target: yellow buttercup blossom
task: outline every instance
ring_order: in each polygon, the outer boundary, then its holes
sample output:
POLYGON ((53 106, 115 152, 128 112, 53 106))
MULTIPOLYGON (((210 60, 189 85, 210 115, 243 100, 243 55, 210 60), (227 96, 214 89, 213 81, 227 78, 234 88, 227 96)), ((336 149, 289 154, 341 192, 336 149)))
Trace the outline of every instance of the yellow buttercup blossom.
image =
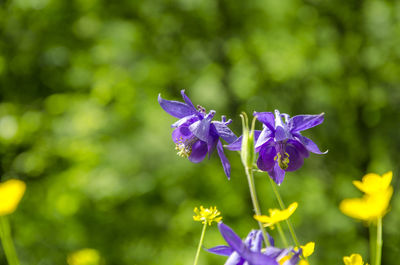
POLYGON ((194 210, 194 211, 196 215, 192 217, 196 221, 201 221, 202 223, 203 224, 208 223, 208 225, 211 225, 212 222, 218 222, 222 220, 222 217, 220 216, 220 212, 218 211, 216 207, 205 208, 202 206, 200 206, 200 211, 196 206, 194 210))
MULTIPOLYGON (((344 264, 347 265, 363 265, 364 263, 362 259, 361 255, 357 254, 352 254, 351 256, 347 256, 343 257, 344 264)), ((367 263, 366 265, 368 265, 367 263)))
POLYGON ((269 216, 263 215, 254 215, 254 218, 258 221, 263 223, 265 227, 271 227, 271 229, 273 229, 275 224, 284 220, 288 219, 294 212, 297 208, 299 203, 295 202, 294 202, 286 209, 282 210, 276 209, 269 209, 269 216))
POLYGON ((362 181, 353 181, 353 184, 361 191, 367 194, 372 194, 376 193, 383 192, 389 188, 392 178, 392 173, 391 171, 379 176, 380 175, 374 173, 370 173, 366 175, 362 178, 362 181))
POLYGON ((309 265, 309 262, 305 260, 301 259, 303 260, 299 260, 301 261, 297 264, 300 265, 309 265))
POLYGON ((365 221, 373 221, 384 216, 388 211, 389 203, 393 193, 393 188, 390 186, 389 188, 379 193, 372 194, 370 195, 366 194, 361 198, 356 198, 346 199, 342 201, 339 207, 342 212, 347 215, 353 218, 358 219, 365 221))
POLYGON ((101 257, 98 251, 94 249, 86 248, 81 250, 80 250, 68 255, 67 261, 69 265, 97 265, 101 264, 101 257))
POLYGON ((26 188, 26 184, 22 181, 14 179, 12 179, 0 184, 0 216, 7 215, 13 213, 16 209, 18 205, 24 194, 26 188))

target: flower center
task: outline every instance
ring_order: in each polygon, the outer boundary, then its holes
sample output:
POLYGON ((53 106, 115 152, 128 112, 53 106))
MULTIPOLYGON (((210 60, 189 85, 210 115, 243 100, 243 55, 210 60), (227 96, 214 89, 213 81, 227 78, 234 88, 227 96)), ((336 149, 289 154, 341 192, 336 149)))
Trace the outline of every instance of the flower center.
POLYGON ((198 138, 194 136, 183 141, 182 137, 180 137, 180 138, 176 144, 176 145, 175 149, 178 150, 177 155, 178 155, 182 157, 187 158, 191 155, 192 151, 192 146, 198 139, 198 138))
POLYGON ((277 147, 278 151, 277 155, 274 158, 275 162, 277 159, 279 167, 284 170, 285 170, 288 168, 290 160, 289 159, 289 154, 285 151, 286 147, 286 141, 281 141, 283 142, 279 142, 277 147))

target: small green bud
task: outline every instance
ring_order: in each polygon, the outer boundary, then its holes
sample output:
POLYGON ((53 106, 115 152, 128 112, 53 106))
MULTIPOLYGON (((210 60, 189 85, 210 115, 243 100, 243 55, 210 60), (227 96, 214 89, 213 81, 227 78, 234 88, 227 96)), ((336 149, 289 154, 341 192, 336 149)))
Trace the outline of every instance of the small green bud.
POLYGON ((245 167, 251 169, 253 166, 255 158, 254 141, 254 132, 255 122, 256 118, 254 116, 252 123, 252 125, 250 131, 249 130, 248 118, 246 114, 247 113, 242 112, 240 116, 242 120, 242 139, 241 156, 242 162, 245 167))

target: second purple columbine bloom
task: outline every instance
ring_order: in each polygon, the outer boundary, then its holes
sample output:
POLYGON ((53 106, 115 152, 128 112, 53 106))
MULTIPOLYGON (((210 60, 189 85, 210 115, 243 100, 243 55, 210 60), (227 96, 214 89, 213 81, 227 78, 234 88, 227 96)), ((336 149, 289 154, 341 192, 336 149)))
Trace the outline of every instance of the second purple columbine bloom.
MULTIPOLYGON (((302 135, 301 132, 318 125, 322 123, 324 119, 324 113, 317 115, 299 115, 291 117, 287 114, 282 114, 276 109, 275 114, 271 112, 255 112, 254 115, 259 121, 263 123, 263 130, 255 132, 256 143, 255 144, 255 149, 259 154, 257 161, 257 165, 260 170, 268 172, 270 176, 278 185, 282 183, 286 171, 294 171, 298 169, 303 165, 304 159, 308 157, 310 152, 318 154, 325 154, 327 152, 321 152, 315 143, 310 139, 302 135)), ((240 150, 240 143, 241 139, 239 139, 227 147, 230 150, 240 150)))
POLYGON ((180 119, 171 126, 175 128, 172 134, 172 138, 176 145, 176 150, 178 150, 178 155, 187 158, 194 163, 199 163, 205 158, 207 154, 211 155, 216 148, 220 158, 226 175, 230 179, 230 165, 224 153, 222 144, 220 138, 224 140, 229 144, 233 142, 237 139, 236 135, 227 127, 231 122, 231 120, 226 120, 224 116, 222 117, 222 121, 212 121, 215 114, 215 110, 212 110, 207 113, 203 107, 199 106, 195 107, 183 90, 181 92, 184 102, 172 101, 166 100, 158 96, 158 101, 161 107, 169 114, 180 119))

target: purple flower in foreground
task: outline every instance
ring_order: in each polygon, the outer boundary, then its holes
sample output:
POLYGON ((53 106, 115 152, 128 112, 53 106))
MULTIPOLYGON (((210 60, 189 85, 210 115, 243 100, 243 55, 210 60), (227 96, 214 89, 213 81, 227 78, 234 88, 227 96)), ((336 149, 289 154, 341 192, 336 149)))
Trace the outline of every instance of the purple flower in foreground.
POLYGON ((229 120, 227 122, 223 115, 222 121, 212 121, 215 114, 215 110, 211 110, 208 114, 203 107, 199 106, 196 109, 189 98, 185 94, 183 89, 181 92, 184 102, 164 100, 159 93, 158 100, 161 107, 169 114, 180 119, 171 126, 175 128, 172 134, 172 138, 176 145, 176 149, 178 150, 178 155, 187 158, 194 163, 199 163, 205 158, 207 154, 211 155, 216 148, 220 157, 226 176, 230 179, 230 165, 224 153, 222 144, 220 138, 224 139, 229 144, 233 142, 238 138, 236 136, 227 126, 233 121, 229 120))
MULTIPOLYGON (((256 137, 255 149, 259 154, 257 165, 260 170, 267 171, 271 177, 278 185, 282 183, 285 175, 285 171, 294 171, 298 169, 303 165, 304 159, 308 157, 310 152, 318 154, 324 154, 327 152, 321 152, 315 143, 310 139, 301 135, 301 131, 314 127, 322 123, 324 119, 324 113, 317 115, 298 115, 291 118, 288 114, 282 114, 277 110, 275 110, 275 115, 271 112, 255 112, 254 115, 259 121, 263 123, 263 131, 255 131, 255 139, 256 137)), ((230 150, 240 150, 240 145, 241 137, 238 140, 226 147, 230 150)))
POLYGON ((208 252, 219 255, 227 256, 229 257, 224 265, 279 265, 281 260, 285 260, 284 265, 294 265, 298 262, 301 251, 295 252, 291 249, 281 249, 273 247, 274 243, 271 237, 269 239, 272 247, 268 247, 262 251, 262 246, 263 238, 261 230, 253 230, 249 233, 244 242, 241 239, 230 227, 221 222, 218 225, 220 232, 228 244, 229 246, 222 245, 207 250, 208 252), (283 259, 286 257, 291 257, 287 259, 283 259))

